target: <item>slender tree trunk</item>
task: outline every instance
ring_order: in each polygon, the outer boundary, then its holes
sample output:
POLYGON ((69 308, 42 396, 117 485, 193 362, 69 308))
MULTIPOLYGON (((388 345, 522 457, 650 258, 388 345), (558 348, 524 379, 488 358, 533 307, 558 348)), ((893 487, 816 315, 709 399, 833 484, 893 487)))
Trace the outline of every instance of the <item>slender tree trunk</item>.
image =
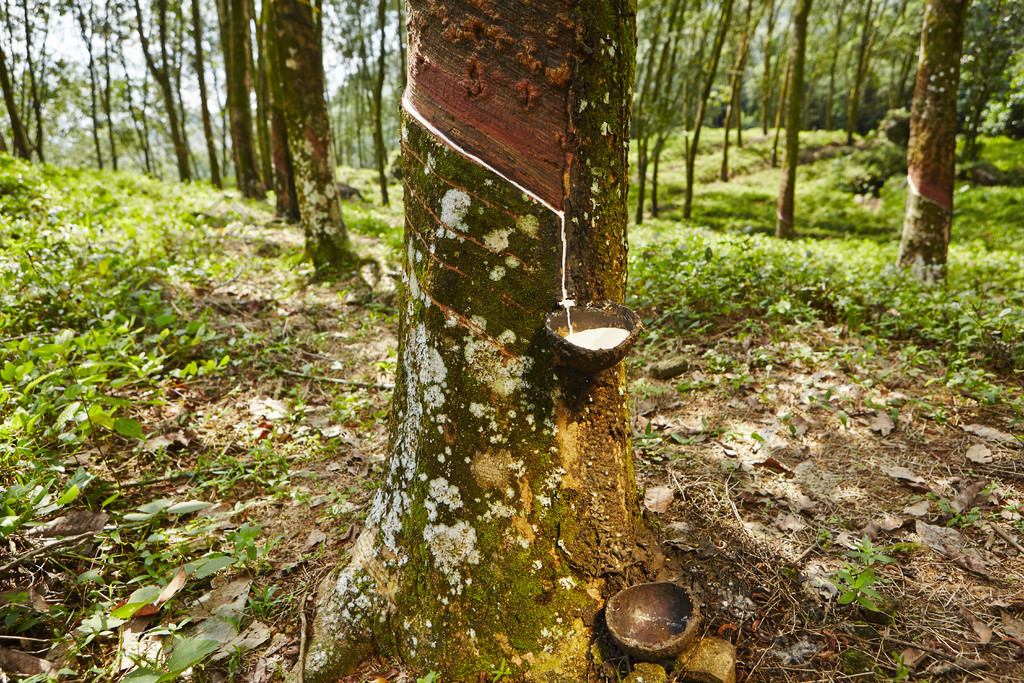
POLYGON ((112 114, 112 97, 113 81, 111 73, 111 65, 110 42, 113 29, 111 22, 111 2, 108 0, 105 8, 103 33, 104 41, 104 51, 103 56, 105 81, 102 96, 102 103, 106 122, 108 142, 111 158, 111 166, 114 171, 118 171, 118 157, 114 122, 112 114))
POLYGON ((652 155, 652 162, 651 199, 650 208, 652 217, 657 218, 660 212, 658 195, 659 179, 660 158, 664 149, 668 133, 663 131, 656 137, 654 149, 652 155))
POLYGON ((383 132, 383 88, 386 72, 386 9, 388 0, 378 0, 379 53, 377 57, 377 69, 372 89, 373 105, 373 131, 375 154, 375 161, 383 205, 389 205, 386 174, 387 154, 383 132))
POLYGON ((910 124, 910 139, 908 147, 908 198, 897 263, 901 268, 909 268, 915 277, 929 283, 945 277, 947 254, 951 230, 955 176, 956 95, 958 90, 965 17, 969 0, 928 0, 925 7, 919 61, 910 124))
POLYGON ((248 0, 218 0, 222 26, 222 34, 226 38, 225 49, 227 105, 236 175, 236 183, 243 196, 261 199, 265 198, 265 189, 258 170, 250 102, 250 70, 251 52, 248 10, 248 0))
POLYGON ((6 141, 1 132, 0 133, 0 153, 8 153, 9 151, 6 141))
POLYGON ((92 124, 92 136, 94 144, 97 166, 101 171, 104 167, 103 158, 100 141, 97 88, 97 76, 92 41, 94 33, 94 19, 92 3, 90 1, 88 20, 81 6, 76 7, 78 20, 83 40, 87 49, 90 92, 90 116, 92 124))
POLYGON ((596 616, 606 598, 623 586, 650 577, 648 536, 641 520, 632 470, 623 364, 589 375, 556 364, 540 330, 561 297, 561 227, 567 226, 567 287, 580 303, 603 299, 621 300, 625 289, 626 151, 635 48, 634 4, 624 0, 586 0, 543 3, 497 0, 480 12, 469 0, 443 4, 451 33, 425 0, 409 2, 411 70, 403 126, 406 190, 405 285, 402 290, 398 373, 392 412, 389 468, 348 567, 324 584, 305 672, 309 682, 335 681, 374 646, 416 669, 437 671, 450 683, 477 682, 503 660, 513 681, 586 682, 596 616), (616 49, 588 49, 581 42, 597 34, 616 49), (477 71, 466 74, 468 56, 477 56, 477 71), (535 89, 499 87, 525 81, 535 89))
POLYGON ((26 160, 30 160, 30 146, 21 121, 14 95, 14 91, 6 65, 6 59, 2 45, 0 45, 0 88, 2 88, 5 105, 8 111, 12 130, 12 142, 14 154, 19 157, 26 160))
MULTIPOLYGON (((148 129, 144 129, 143 123, 145 114, 145 109, 144 105, 141 113, 136 111, 130 76, 123 51, 119 55, 125 81, 125 99, 132 122, 133 127, 139 140, 139 148, 143 155, 144 165, 147 174, 152 175, 153 172, 148 139, 148 129)), ((145 100, 145 84, 142 96, 145 100)))
POLYGON ((179 114, 172 84, 171 65, 168 58, 167 41, 167 0, 157 0, 157 20, 159 36, 160 64, 156 62, 151 51, 149 39, 145 31, 145 22, 140 0, 134 0, 137 17, 137 25, 142 50, 148 69, 160 89, 164 102, 168 127, 175 153, 179 180, 186 181, 191 180, 188 153, 183 136, 183 129, 179 122, 179 114))
POLYGON ((782 125, 782 117, 785 110, 784 106, 788 95, 791 76, 792 62, 791 57, 787 62, 785 74, 779 96, 778 105, 776 109, 775 130, 770 160, 771 167, 774 168, 778 166, 778 147, 782 125))
POLYGON ((180 134, 190 172, 190 177, 198 172, 196 162, 190 146, 188 134, 188 116, 183 95, 182 80, 182 74, 184 66, 184 44, 186 32, 185 19, 181 4, 174 4, 174 42, 171 62, 176 101, 178 105, 179 118, 181 129, 180 134))
POLYGON ((340 199, 334 174, 335 166, 329 119, 324 93, 325 84, 321 49, 311 6, 303 0, 271 0, 267 37, 274 41, 276 88, 280 93, 297 193, 299 213, 305 236, 306 255, 318 269, 342 270, 351 266, 354 258, 342 216, 340 199))
POLYGON ((723 0, 722 13, 711 55, 698 105, 694 123, 693 137, 686 159, 686 187, 684 197, 683 218, 688 220, 691 216, 694 179, 695 158, 698 152, 700 134, 702 129, 705 110, 717 73, 717 69, 729 23, 733 4, 733 0, 723 0))
POLYGON ((194 59, 193 66, 196 74, 200 98, 201 112, 204 134, 207 148, 211 177, 211 183, 218 188, 222 188, 222 182, 208 101, 205 79, 205 63, 203 53, 202 23, 200 9, 200 0, 192 0, 191 6, 192 20, 192 34, 194 45, 194 59))
POLYGON ((748 0, 744 14, 744 21, 733 67, 730 73, 730 95, 726 110, 724 126, 724 138, 722 162, 720 173, 720 179, 727 182, 729 178, 729 165, 728 156, 730 132, 734 115, 737 121, 737 135, 739 139, 739 121, 743 118, 740 109, 740 99, 743 81, 743 77, 750 41, 750 27, 754 0, 748 0))
POLYGON ((271 155, 274 173, 273 177, 276 215, 290 223, 298 223, 300 219, 298 199, 283 107, 283 95, 277 73, 278 56, 275 27, 270 23, 271 11, 270 0, 262 0, 261 16, 267 18, 266 31, 264 35, 266 54, 267 80, 269 95, 268 101, 270 116, 271 155))
POLYGON ((774 88, 772 72, 772 53, 771 44, 773 31, 776 19, 776 0, 768 0, 768 13, 763 51, 763 71, 761 91, 761 116, 762 134, 767 136, 768 130, 769 106, 771 95, 774 88))
POLYGON ((404 93, 407 83, 407 76, 408 68, 405 41, 406 29, 404 15, 404 0, 396 0, 397 22, 397 37, 400 59, 400 89, 404 93))
MULTIPOLYGON (((34 57, 37 51, 45 50, 45 34, 42 48, 33 43, 33 20, 30 14, 28 0, 22 0, 21 4, 24 24, 26 51, 26 69, 29 75, 32 110, 34 115, 35 137, 33 146, 37 157, 41 163, 46 163, 43 148, 43 125, 42 102, 38 85, 39 78, 45 79, 45 71, 37 77, 37 64, 34 57)), ((44 58, 38 62, 39 70, 43 70, 44 58)), ((44 21, 48 21, 48 17, 44 17, 44 21)))
POLYGON ((842 45, 842 27, 843 19, 848 2, 848 0, 842 0, 839 5, 836 17, 836 27, 832 39, 832 49, 829 64, 829 80, 825 106, 825 117, 824 126, 826 130, 832 130, 832 115, 835 86, 835 78, 839 52, 842 45))
POLYGON ((777 213, 776 238, 791 238, 795 237, 794 220, 794 201, 798 160, 801 105, 803 89, 805 56, 808 18, 811 8, 812 0, 799 0, 793 22, 794 26, 793 48, 791 57, 792 67, 790 77, 786 132, 786 167, 781 181, 777 213))
POLYGON ((853 137, 858 125, 861 90, 867 74, 871 47, 873 40, 873 23, 872 10, 874 6, 873 0, 866 1, 861 38, 858 47, 854 84, 850 94, 848 109, 847 132, 846 145, 853 145, 853 137))
POLYGON ((270 186, 273 170, 269 125, 269 87, 267 82, 265 37, 266 19, 263 15, 257 17, 255 7, 255 0, 249 0, 249 10, 255 30, 256 42, 256 53, 257 57, 254 72, 256 76, 256 84, 255 88, 257 109, 256 122, 256 131, 262 171, 265 186, 270 186))

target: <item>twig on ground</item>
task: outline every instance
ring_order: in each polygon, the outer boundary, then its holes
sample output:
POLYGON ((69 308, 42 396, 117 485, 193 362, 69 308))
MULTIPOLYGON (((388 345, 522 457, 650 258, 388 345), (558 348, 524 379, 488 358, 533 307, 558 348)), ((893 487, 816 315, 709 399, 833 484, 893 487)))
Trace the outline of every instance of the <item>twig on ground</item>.
POLYGON ((7 563, 0 568, 0 576, 28 561, 36 557, 50 554, 52 551, 69 546, 73 547, 87 541, 97 535, 94 530, 73 536, 66 537, 41 546, 25 553, 7 563))
POLYGON ((996 534, 1022 554, 1024 554, 1024 547, 1016 540, 1009 535, 998 523, 990 522, 989 526, 994 530, 996 534))
POLYGON ((304 678, 306 663, 307 639, 307 620, 305 610, 309 593, 308 589, 303 595, 300 602, 300 633, 299 662, 299 667, 297 683, 304 683, 304 678))
MULTIPOLYGON (((186 479, 205 474, 224 474, 239 466, 245 467, 250 466, 255 466, 262 463, 258 461, 243 461, 238 463, 231 467, 219 466, 196 470, 176 472, 159 477, 129 481, 121 484, 121 488, 127 488, 181 480, 186 479)), ((292 461, 304 456, 306 454, 297 454, 283 458, 287 461, 292 461)))
POLYGON ((311 375, 282 369, 281 372, 288 375, 318 381, 322 381, 339 384, 352 386, 383 389, 383 390, 394 389, 394 384, 384 384, 354 380, 350 380, 328 377, 311 375))

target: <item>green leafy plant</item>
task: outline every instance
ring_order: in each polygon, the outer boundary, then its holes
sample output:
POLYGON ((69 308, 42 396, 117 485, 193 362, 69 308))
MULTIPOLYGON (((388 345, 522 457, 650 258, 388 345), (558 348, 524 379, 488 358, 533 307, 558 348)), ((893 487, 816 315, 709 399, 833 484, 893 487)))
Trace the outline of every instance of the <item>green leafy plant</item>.
POLYGON ((856 602, 863 608, 875 611, 881 611, 876 602, 881 600, 881 595, 871 587, 880 580, 872 566, 881 563, 892 563, 894 559, 872 545, 871 540, 865 536, 856 546, 855 550, 844 553, 855 561, 839 571, 833 581, 840 593, 839 603, 844 605, 856 602))

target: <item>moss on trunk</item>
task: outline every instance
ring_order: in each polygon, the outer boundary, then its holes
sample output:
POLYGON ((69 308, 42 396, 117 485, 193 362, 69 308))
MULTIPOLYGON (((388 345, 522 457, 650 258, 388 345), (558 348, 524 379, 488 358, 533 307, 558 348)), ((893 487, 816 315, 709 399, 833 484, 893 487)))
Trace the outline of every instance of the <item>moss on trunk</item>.
MULTIPOLYGON (((451 148, 410 115, 403 116, 406 227, 398 372, 391 422, 389 466, 351 563, 323 589, 307 669, 310 680, 333 680, 367 655, 368 642, 420 669, 441 671, 447 681, 472 681, 504 660, 523 680, 576 681, 584 680, 595 619, 605 597, 627 583, 650 577, 651 545, 640 515, 631 462, 624 366, 620 365, 590 376, 556 364, 544 335, 543 320, 561 298, 561 211, 568 229, 568 290, 580 303, 601 298, 621 300, 625 290, 627 146, 635 44, 635 5, 615 0, 584 0, 569 7, 573 41, 561 47, 573 70, 557 92, 568 115, 561 136, 563 194, 554 208, 526 194, 521 187, 451 148)), ((444 11, 451 26, 496 25, 512 1, 489 4, 487 16, 470 3, 444 11)), ((427 31, 436 6, 410 2, 410 26, 427 31)), ((412 38, 409 61, 423 55, 412 38)))

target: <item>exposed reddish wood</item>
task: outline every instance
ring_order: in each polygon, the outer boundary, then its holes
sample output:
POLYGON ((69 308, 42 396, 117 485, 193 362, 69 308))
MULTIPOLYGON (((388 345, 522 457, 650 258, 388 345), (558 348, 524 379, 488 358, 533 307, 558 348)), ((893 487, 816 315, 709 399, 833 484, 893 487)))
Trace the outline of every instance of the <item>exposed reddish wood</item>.
POLYGON ((433 125, 459 145, 556 207, 563 206, 568 97, 573 65, 569 55, 576 42, 568 1, 558 0, 556 13, 561 19, 550 26, 551 7, 510 0, 498 0, 491 3, 453 2, 444 4, 430 0, 410 0, 410 16, 423 18, 410 23, 408 96, 419 112, 433 125))

